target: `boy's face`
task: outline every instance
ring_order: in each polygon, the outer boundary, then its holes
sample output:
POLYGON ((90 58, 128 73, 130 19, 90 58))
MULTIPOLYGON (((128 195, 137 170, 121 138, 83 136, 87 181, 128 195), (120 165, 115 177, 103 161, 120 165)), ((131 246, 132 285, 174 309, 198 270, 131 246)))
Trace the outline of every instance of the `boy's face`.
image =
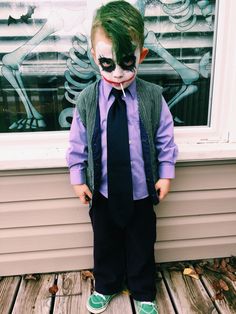
POLYGON ((96 63, 99 67, 102 77, 113 87, 117 89, 121 89, 120 83, 122 83, 124 89, 132 83, 136 76, 139 63, 141 63, 147 54, 149 49, 143 48, 141 52, 138 46, 133 53, 124 56, 119 64, 117 64, 115 53, 114 53, 111 39, 109 39, 105 33, 102 28, 98 28, 94 36, 93 43, 93 47, 91 51, 94 59, 96 63))

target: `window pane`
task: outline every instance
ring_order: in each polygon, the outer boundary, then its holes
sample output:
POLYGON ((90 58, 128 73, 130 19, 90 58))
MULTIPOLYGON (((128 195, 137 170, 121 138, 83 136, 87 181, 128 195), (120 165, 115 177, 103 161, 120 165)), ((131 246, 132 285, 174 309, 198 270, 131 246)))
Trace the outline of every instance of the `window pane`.
MULTIPOLYGON (((1 70, 0 85, 0 132, 15 132, 64 130, 70 127, 71 120, 76 98, 82 89, 99 78, 99 73, 91 57, 88 34, 89 30, 84 29, 93 14, 90 2, 82 1, 63 1, 36 1, 34 6, 27 1, 18 2, 12 1, 0 1, 0 37, 1 70)), ((211 82, 214 27, 216 0, 208 1, 186 0, 139 1, 141 12, 145 15, 146 35, 145 44, 149 49, 149 53, 139 70, 139 77, 163 86, 164 94, 174 118, 176 126, 188 126, 207 125, 209 120, 209 97, 211 82)))

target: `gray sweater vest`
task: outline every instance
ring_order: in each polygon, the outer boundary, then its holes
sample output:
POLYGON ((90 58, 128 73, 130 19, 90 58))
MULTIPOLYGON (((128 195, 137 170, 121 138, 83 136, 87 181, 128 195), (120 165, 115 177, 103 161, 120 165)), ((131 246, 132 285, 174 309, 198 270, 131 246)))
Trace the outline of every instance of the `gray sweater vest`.
MULTIPOLYGON (((155 189, 154 188, 154 184, 158 179, 159 174, 158 167, 158 160, 155 145, 155 136, 159 124, 161 109, 161 102, 162 88, 159 86, 145 81, 138 78, 136 78, 137 88, 137 95, 139 112, 140 122, 141 139, 142 145, 145 168, 146 179, 149 193, 153 200, 154 205, 158 202, 155 189)), ((98 81, 96 81, 81 92, 77 100, 76 105, 78 111, 82 122, 87 130, 88 152, 88 159, 86 171, 86 176, 87 182, 86 182, 92 191, 94 190, 94 171, 95 167, 94 163, 93 144, 92 145, 93 139, 97 109, 98 107, 98 81)))

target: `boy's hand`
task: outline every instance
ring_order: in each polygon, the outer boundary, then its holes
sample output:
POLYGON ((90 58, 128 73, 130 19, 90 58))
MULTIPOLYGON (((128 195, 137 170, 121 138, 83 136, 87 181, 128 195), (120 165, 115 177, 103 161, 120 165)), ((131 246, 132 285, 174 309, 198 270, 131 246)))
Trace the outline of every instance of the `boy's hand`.
POLYGON ((79 198, 82 204, 88 204, 90 199, 92 199, 92 194, 87 185, 85 184, 81 184, 77 185, 73 185, 73 188, 77 197, 79 198))
POLYGON ((168 193, 170 189, 170 184, 171 180, 169 179, 160 179, 156 182, 155 187, 156 191, 160 190, 159 191, 159 200, 162 201, 168 193))

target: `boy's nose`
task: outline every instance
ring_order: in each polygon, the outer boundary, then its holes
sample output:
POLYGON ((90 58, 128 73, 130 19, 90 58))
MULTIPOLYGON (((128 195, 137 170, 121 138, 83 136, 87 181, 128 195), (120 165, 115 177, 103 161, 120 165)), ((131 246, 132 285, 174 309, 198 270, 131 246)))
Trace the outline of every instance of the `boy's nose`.
POLYGON ((113 72, 113 77, 115 78, 119 78, 123 77, 123 69, 118 65, 116 65, 116 67, 114 71, 113 72))

